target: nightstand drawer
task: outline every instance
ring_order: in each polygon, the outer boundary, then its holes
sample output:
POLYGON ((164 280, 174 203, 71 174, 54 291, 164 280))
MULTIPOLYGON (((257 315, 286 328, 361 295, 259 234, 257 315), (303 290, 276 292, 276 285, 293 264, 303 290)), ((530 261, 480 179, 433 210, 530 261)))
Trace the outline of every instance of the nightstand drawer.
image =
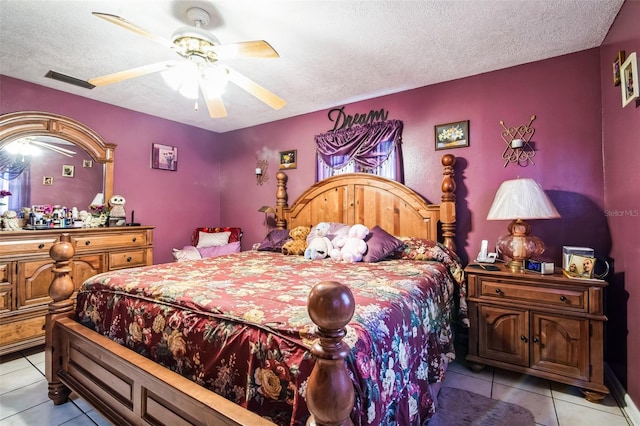
POLYGON ((551 288, 539 286, 532 286, 521 283, 515 283, 481 280, 481 297, 486 298, 516 301, 548 305, 552 305, 560 307, 569 307, 582 310, 587 311, 588 307, 588 293, 586 289, 577 289, 573 290, 555 287, 551 288))

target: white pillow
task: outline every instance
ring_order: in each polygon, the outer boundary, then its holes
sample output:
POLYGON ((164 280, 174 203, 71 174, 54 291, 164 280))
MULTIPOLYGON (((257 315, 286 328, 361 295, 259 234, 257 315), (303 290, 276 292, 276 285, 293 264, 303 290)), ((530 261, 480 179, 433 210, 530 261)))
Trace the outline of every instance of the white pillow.
POLYGON ((190 246, 186 246, 181 250, 173 248, 173 254, 174 260, 179 262, 184 261, 202 259, 201 255, 197 248, 190 246))
POLYGON ((215 246, 222 246, 228 244, 228 242, 231 232, 227 231, 227 232, 212 233, 200 232, 199 233, 197 248, 203 248, 215 246))

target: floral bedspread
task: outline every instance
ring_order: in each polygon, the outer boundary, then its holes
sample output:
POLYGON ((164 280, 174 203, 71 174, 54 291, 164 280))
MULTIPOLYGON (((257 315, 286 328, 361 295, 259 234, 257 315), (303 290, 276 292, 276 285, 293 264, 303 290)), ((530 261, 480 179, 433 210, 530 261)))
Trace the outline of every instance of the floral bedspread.
POLYGON ((352 349, 347 362, 357 396, 351 419, 358 425, 381 424, 418 425, 433 414, 434 407, 428 384, 442 380, 447 361, 454 357, 451 322, 460 283, 453 278, 450 266, 433 261, 387 260, 376 263, 336 263, 329 259, 310 261, 301 256, 285 256, 279 253, 247 251, 231 255, 194 261, 164 264, 100 274, 86 281, 78 294, 77 315, 81 323, 246 408, 279 424, 303 425, 309 415, 305 400, 306 382, 315 362, 310 352, 315 328, 307 313, 307 297, 312 286, 321 281, 338 281, 349 286, 355 296, 356 310, 345 339, 352 349))

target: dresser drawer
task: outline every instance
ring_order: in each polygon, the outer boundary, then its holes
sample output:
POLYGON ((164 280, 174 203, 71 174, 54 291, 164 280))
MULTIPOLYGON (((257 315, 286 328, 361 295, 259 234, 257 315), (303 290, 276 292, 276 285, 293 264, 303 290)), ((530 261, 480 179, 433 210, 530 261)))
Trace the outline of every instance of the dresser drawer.
POLYGON ((71 239, 77 251, 120 247, 125 247, 142 246, 147 244, 146 232, 137 232, 135 233, 109 234, 107 235, 97 235, 75 236, 71 239))
POLYGON ((109 268, 110 270, 126 268, 133 267, 143 266, 147 265, 147 250, 143 249, 144 250, 135 250, 123 252, 109 253, 109 268))
POLYGON ((44 238, 39 238, 20 240, 12 240, 0 242, 0 256, 11 255, 15 255, 25 253, 31 254, 40 253, 44 254, 48 256, 49 250, 53 244, 57 241, 57 237, 42 237, 44 238))
POLYGON ((525 284, 521 282, 515 283, 511 283, 507 281, 503 281, 481 280, 481 297, 485 298, 515 301, 519 301, 525 303, 543 304, 547 306, 568 307, 585 311, 588 311, 588 290, 580 288, 573 289, 554 287, 545 287, 525 284))

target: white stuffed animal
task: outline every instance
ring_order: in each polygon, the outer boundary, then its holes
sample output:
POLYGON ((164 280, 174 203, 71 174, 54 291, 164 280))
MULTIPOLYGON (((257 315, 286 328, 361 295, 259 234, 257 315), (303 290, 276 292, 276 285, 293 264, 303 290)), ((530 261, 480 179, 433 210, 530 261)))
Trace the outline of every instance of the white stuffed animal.
POLYGON ((336 241, 334 249, 330 253, 331 258, 336 261, 353 262, 358 262, 362 260, 364 254, 367 250, 367 245, 365 239, 369 233, 369 229, 365 226, 361 224, 356 224, 350 228, 346 238, 336 241))
POLYGON ((326 258, 330 253, 333 248, 333 245, 331 241, 327 236, 330 229, 330 224, 326 222, 321 222, 313 229, 314 236, 310 241, 307 246, 304 254, 305 258, 313 260, 326 258))
POLYGON ((109 213, 111 217, 126 217, 126 212, 124 206, 126 201, 124 197, 120 195, 113 195, 109 201, 110 211, 109 213))

